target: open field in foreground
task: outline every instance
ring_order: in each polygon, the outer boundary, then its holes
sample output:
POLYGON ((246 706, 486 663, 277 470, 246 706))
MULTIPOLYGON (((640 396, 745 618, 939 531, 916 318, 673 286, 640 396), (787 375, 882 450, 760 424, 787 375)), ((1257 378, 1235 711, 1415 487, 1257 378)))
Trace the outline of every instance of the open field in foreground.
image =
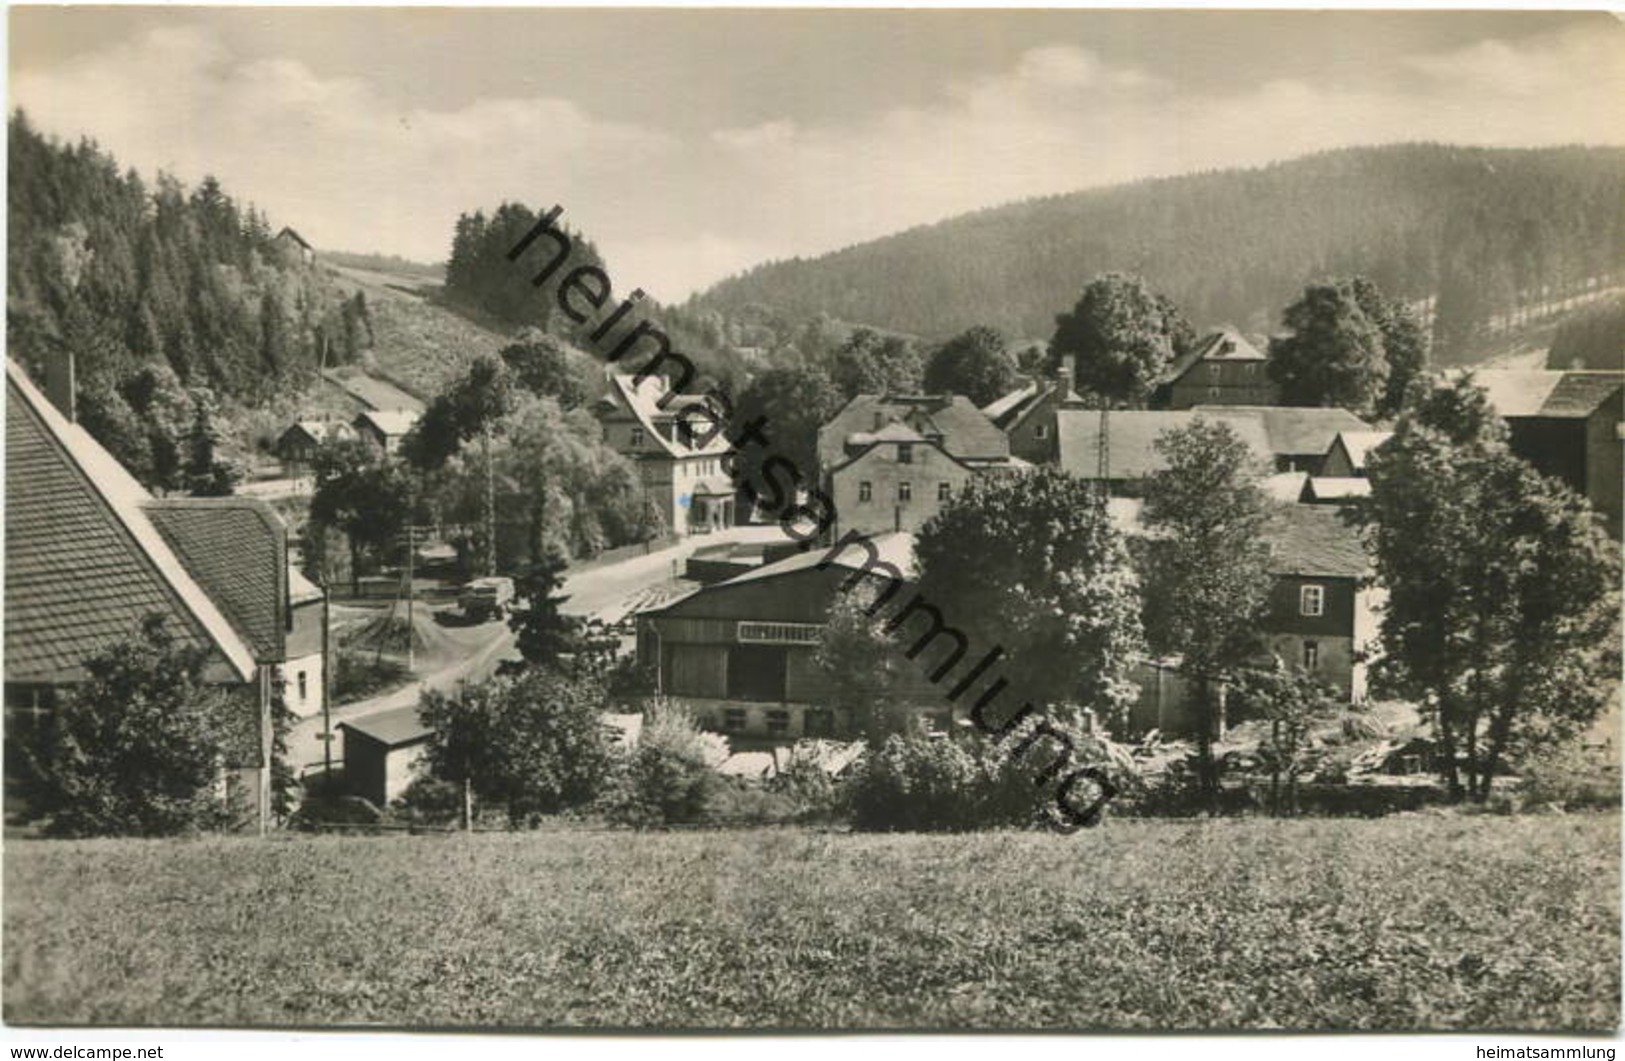
POLYGON ((218 839, 178 842, 8 843, 4 858, 4 1018, 29 1023, 518 1026, 1137 1028, 1614 1028, 1620 1015, 1619 817, 1541 818, 1421 816, 1369 821, 1116 822, 1078 835, 859 836, 788 830, 646 834, 570 831, 447 837, 218 839))

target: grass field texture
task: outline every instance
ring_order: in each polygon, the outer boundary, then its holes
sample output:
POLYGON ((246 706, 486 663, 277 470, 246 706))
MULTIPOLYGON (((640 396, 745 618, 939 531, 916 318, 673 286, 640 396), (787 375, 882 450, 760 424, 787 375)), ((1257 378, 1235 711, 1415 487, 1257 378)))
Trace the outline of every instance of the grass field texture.
POLYGON ((4 1018, 13 1023, 587 1027, 1239 1029, 1613 1029, 1620 1019, 1619 816, 1608 815, 1549 818, 1411 816, 1369 821, 1117 822, 1075 835, 876 836, 781 830, 638 834, 586 830, 442 837, 218 839, 177 842, 8 842, 4 857, 4 1018))

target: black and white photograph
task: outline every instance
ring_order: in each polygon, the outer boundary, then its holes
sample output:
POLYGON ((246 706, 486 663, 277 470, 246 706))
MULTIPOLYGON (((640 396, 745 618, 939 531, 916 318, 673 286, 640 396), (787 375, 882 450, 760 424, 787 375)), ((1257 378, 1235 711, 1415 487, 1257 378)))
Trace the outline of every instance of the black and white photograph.
POLYGON ((172 1035, 291 1034, 318 1058, 386 1051, 379 1037, 531 1059, 612 1036, 740 1038, 754 1055, 805 1038, 1037 1032, 1067 1058, 1205 1055, 1209 1036, 1307 1054, 1325 1044, 1425 1057, 1613 1061, 1621 1023, 1621 550, 1625 479, 1625 19, 1604 10, 1082 8, 13 6, 7 10, 2 1037, 42 1058, 164 1059, 172 1035))

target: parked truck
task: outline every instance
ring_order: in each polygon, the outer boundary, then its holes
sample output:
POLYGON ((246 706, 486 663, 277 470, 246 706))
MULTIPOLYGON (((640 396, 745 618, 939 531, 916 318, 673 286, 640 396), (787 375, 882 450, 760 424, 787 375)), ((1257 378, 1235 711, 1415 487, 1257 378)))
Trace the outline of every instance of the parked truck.
POLYGON ((467 583, 459 593, 459 605, 465 617, 478 623, 492 617, 503 617, 511 610, 515 595, 513 579, 505 577, 482 577, 467 583))

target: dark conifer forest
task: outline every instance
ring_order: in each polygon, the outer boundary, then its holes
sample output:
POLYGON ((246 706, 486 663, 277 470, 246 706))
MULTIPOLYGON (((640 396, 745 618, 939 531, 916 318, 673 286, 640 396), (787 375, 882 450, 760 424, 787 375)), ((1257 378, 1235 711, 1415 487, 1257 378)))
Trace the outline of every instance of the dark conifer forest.
POLYGON ((1616 282, 1625 274, 1625 151, 1617 148, 1486 149, 1419 144, 1339 150, 1254 169, 1204 173, 1032 200, 976 212, 818 257, 768 263, 716 285, 691 306, 729 314, 760 305, 799 320, 819 313, 939 339, 983 323, 1017 337, 1048 338, 1057 312, 1071 305, 1089 278, 1113 270, 1131 270, 1171 297, 1199 327, 1227 322, 1258 333, 1278 329, 1280 312, 1309 282, 1323 277, 1362 274, 1404 301, 1433 308, 1436 358, 1443 363, 1472 359, 1474 346, 1503 319, 1541 312, 1567 297, 1616 282))

